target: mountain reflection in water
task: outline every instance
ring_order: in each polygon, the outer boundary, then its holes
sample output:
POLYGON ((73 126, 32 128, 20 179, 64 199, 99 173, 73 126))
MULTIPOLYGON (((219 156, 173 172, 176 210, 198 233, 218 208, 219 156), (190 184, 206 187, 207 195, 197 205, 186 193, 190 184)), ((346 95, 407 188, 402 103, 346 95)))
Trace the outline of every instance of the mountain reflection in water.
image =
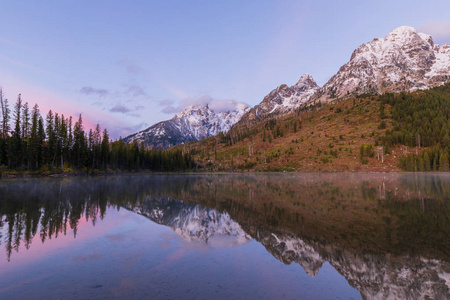
POLYGON ((246 244, 253 238, 264 246, 268 252, 285 264, 298 263, 310 277, 316 276, 323 264, 328 261, 351 285, 359 290, 364 299, 412 299, 421 298, 450 299, 450 176, 446 174, 311 174, 285 175, 281 174, 233 175, 220 174, 216 175, 167 175, 82 178, 14 180, 0 181, 0 246, 6 250, 6 259, 10 260, 13 253, 32 247, 33 238, 38 237, 43 242, 63 234, 76 234, 81 218, 94 224, 104 218, 107 208, 126 209, 142 215, 156 223, 171 227, 180 237, 192 243, 203 243, 211 247, 229 247, 246 244))

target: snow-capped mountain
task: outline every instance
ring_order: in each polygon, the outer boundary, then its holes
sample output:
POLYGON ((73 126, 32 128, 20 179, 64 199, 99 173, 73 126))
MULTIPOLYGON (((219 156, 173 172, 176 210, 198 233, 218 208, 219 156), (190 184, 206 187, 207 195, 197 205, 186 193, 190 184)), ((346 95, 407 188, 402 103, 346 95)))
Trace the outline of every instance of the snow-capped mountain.
POLYGON ((310 74, 304 74, 295 85, 288 87, 285 83, 273 90, 266 96, 264 98, 262 102, 251 109, 244 116, 242 120, 260 120, 267 116, 285 113, 290 111, 298 107, 303 103, 307 102, 317 91, 319 87, 310 74))
POLYGON ((307 241, 293 235, 276 233, 264 230, 260 230, 256 239, 275 257, 286 264, 299 263, 309 276, 314 277, 318 274, 323 264, 327 262, 346 278, 350 285, 358 289, 364 299, 447 299, 450 295, 450 274, 448 270, 450 264, 445 261, 417 257, 362 253, 341 247, 337 245, 320 242, 307 241))
POLYGON ((362 45, 354 51, 349 62, 341 67, 339 71, 327 82, 312 99, 326 99, 342 97, 365 93, 376 93, 410 91, 426 89, 443 84, 450 80, 450 45, 440 46, 434 43, 431 36, 423 33, 418 33, 413 27, 403 26, 393 30, 384 38, 376 38, 372 41, 362 45))
POLYGON ((168 226, 182 238, 188 242, 208 247, 226 248, 248 243, 252 238, 261 243, 270 254, 285 264, 298 263, 310 277, 315 277, 320 271, 323 265, 327 262, 348 281, 350 285, 358 289, 364 299, 447 299, 450 295, 450 265, 448 261, 417 256, 365 252, 330 243, 325 240, 316 237, 311 240, 292 232, 288 228, 278 227, 274 228, 270 225, 258 223, 246 220, 241 225, 226 212, 222 212, 195 204, 158 196, 145 199, 140 205, 133 207, 129 204, 126 208, 146 217, 159 224, 168 226), (248 229, 245 224, 251 224, 248 229))
POLYGON ((163 149, 176 145, 198 140, 219 134, 221 132, 227 132, 248 110, 248 106, 242 102, 235 105, 235 110, 217 112, 210 108, 208 104, 197 106, 192 105, 186 108, 169 120, 160 122, 148 128, 125 138, 124 142, 131 142, 136 139, 138 143, 144 142, 145 146, 152 146, 163 149))
POLYGON ((145 201, 142 205, 128 208, 138 214, 142 215, 159 224, 171 227, 180 237, 189 242, 202 243, 206 243, 210 246, 226 247, 245 244, 251 240, 251 236, 246 233, 237 222, 235 222, 227 212, 222 213, 215 210, 198 205, 190 204, 164 197, 151 199, 150 201, 145 201))
POLYGON ((250 121, 260 121, 268 117, 290 112, 304 103, 320 100, 325 101, 340 97, 348 97, 364 93, 380 94, 386 92, 396 92, 421 90, 438 86, 450 81, 450 46, 435 44, 431 36, 423 33, 419 33, 412 27, 403 26, 393 30, 384 38, 378 38, 357 48, 352 54, 349 62, 341 67, 338 71, 323 87, 319 87, 312 77, 308 74, 304 74, 296 84, 290 87, 284 84, 271 91, 259 104, 250 109, 244 104, 237 104, 235 111, 215 112, 206 105, 202 106, 191 106, 182 111, 170 120, 158 123, 142 131, 125 138, 125 142, 131 142, 134 138, 139 142, 143 141, 148 146, 152 145, 158 148, 165 148, 191 141, 199 140, 222 132, 226 132, 236 123, 246 123, 250 121))

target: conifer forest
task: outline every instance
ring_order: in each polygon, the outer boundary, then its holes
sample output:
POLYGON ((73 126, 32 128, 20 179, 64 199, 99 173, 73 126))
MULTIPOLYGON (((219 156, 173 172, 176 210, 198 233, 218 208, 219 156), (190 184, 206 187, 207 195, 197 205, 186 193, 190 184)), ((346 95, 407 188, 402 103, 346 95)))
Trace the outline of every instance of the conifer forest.
POLYGON ((19 94, 15 103, 11 106, 0 87, 0 172, 28 172, 40 174, 65 173, 88 173, 92 174, 109 171, 178 171, 193 168, 193 162, 188 154, 183 154, 181 150, 174 151, 151 149, 134 141, 126 145, 122 139, 114 141, 110 139, 107 128, 102 129, 98 123, 94 129, 85 130, 81 114, 75 121, 72 116, 68 117, 51 110, 43 117, 37 104, 31 107, 28 102, 24 102, 19 94))

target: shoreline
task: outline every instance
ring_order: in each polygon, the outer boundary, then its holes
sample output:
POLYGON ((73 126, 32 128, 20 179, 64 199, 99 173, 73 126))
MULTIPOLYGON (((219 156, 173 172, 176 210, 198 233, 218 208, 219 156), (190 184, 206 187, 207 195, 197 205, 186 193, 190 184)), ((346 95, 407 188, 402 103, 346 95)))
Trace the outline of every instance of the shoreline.
POLYGON ((9 179, 38 178, 55 178, 78 177, 90 177, 113 176, 151 175, 216 175, 249 174, 368 174, 366 173, 375 174, 450 174, 450 172, 440 172, 438 171, 422 172, 394 171, 371 171, 366 170, 362 171, 233 171, 191 171, 169 172, 154 172, 150 171, 128 172, 117 172, 95 173, 92 174, 88 173, 64 173, 42 174, 29 174, 25 173, 11 174, 6 173, 0 174, 0 180, 9 179))

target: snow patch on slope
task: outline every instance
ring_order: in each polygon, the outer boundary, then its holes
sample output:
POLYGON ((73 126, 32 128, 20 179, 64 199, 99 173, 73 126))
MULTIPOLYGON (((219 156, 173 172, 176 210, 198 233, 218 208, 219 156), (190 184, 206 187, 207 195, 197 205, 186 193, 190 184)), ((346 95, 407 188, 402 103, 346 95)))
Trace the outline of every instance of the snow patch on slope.
POLYGON ((158 148, 168 148, 175 145, 202 139, 219 134, 221 132, 225 133, 229 131, 231 127, 241 119, 241 118, 249 109, 247 105, 243 103, 235 103, 235 110, 229 110, 217 112, 210 108, 208 104, 196 105, 191 105, 174 116, 172 119, 158 123, 140 132, 129 136, 124 139, 125 143, 135 140, 139 143, 143 142, 147 146, 152 146, 158 148))
POLYGON ((376 93, 410 91, 427 89, 444 83, 450 80, 450 50, 448 45, 440 46, 434 43, 431 36, 423 33, 418 33, 413 27, 403 26, 393 30, 383 38, 376 38, 372 41, 362 45, 354 51, 349 62, 342 67, 320 90, 312 99, 316 100, 317 98, 326 99, 364 93, 376 93))

